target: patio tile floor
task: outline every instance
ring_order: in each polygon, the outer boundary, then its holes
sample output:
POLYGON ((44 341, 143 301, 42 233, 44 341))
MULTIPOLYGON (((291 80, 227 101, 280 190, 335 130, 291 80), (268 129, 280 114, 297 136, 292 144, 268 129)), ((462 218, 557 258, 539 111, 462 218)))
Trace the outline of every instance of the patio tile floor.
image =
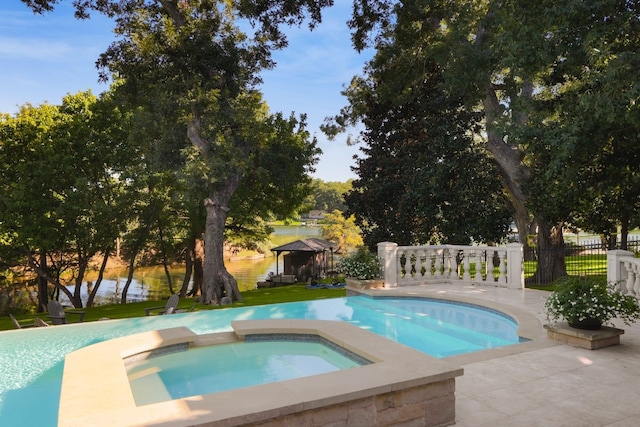
POLYGON ((506 426, 529 427, 545 426, 562 427, 632 427, 640 426, 640 323, 628 326, 617 320, 614 326, 626 330, 619 345, 596 350, 588 350, 557 343, 546 338, 541 326, 547 322, 543 306, 547 292, 529 289, 519 290, 485 286, 425 285, 399 288, 415 295, 461 296, 511 306, 534 315, 540 322, 540 338, 536 340, 539 344, 524 352, 501 355, 485 360, 476 360, 459 357, 455 359, 464 370, 464 375, 456 380, 456 425, 462 427, 485 427, 506 426))

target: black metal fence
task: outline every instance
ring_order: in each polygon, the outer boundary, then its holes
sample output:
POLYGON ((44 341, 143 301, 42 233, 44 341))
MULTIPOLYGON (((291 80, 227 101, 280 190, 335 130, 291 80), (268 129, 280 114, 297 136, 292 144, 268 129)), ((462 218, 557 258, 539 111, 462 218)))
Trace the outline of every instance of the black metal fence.
MULTIPOLYGON (((607 271, 607 245, 601 242, 591 241, 592 242, 579 244, 572 242, 565 242, 565 246, 563 252, 567 273, 570 275, 606 275, 607 271)), ((531 281, 537 269, 538 260, 540 255, 539 248, 524 248, 524 272, 526 280, 531 281)), ((627 250, 637 253, 640 252, 640 237, 635 237, 627 242, 627 250)))

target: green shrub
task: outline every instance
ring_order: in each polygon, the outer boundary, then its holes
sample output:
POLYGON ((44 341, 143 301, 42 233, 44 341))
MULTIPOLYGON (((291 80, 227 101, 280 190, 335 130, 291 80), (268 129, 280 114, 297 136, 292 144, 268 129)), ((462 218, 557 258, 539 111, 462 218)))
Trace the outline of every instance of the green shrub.
POLYGON ((381 267, 380 262, 377 256, 364 247, 360 247, 354 252, 339 260, 337 266, 337 271, 347 277, 365 280, 379 278, 380 276, 381 267))
POLYGON ((622 294, 616 290, 612 284, 607 283, 606 278, 593 276, 567 276, 558 280, 556 289, 546 301, 545 306, 548 320, 553 321, 563 318, 569 322, 582 321, 588 318, 599 320, 603 325, 614 318, 619 318, 628 325, 640 319, 640 307, 636 298, 632 296, 622 294))

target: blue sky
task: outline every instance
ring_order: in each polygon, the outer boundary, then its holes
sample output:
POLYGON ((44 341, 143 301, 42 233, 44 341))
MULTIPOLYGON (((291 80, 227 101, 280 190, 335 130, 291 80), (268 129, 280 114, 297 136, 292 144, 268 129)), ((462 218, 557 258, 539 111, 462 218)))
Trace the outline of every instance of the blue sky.
MULTIPOLYGON (((19 0, 1 0, 0 5, 0 112, 14 114, 20 105, 27 103, 38 105, 44 102, 58 105, 65 94, 91 89, 96 95, 107 90, 107 86, 99 83, 95 62, 99 55, 113 41, 112 24, 97 14, 87 21, 74 20, 70 1, 62 2, 53 14, 35 15, 19 0)), ((314 177, 327 181, 344 181, 355 176, 349 167, 353 164, 352 156, 359 152, 357 148, 346 146, 347 135, 340 136, 333 141, 328 141, 319 129, 325 117, 336 114, 346 101, 339 93, 353 76, 360 73, 371 52, 360 55, 351 48, 349 31, 346 24, 351 12, 351 2, 337 0, 334 7, 326 11, 322 24, 311 33, 306 26, 289 30, 289 48, 275 53, 274 57, 278 64, 275 69, 263 73, 264 83, 261 88, 272 111, 307 113, 309 130, 316 135, 323 152, 314 177)))

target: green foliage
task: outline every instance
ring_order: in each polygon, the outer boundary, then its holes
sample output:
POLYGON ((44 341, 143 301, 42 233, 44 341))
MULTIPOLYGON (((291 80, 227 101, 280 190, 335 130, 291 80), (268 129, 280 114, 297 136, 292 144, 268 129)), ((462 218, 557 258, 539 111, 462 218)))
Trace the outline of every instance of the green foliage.
POLYGON ((365 247, 360 247, 354 252, 342 258, 338 261, 336 269, 338 273, 343 274, 347 277, 365 280, 367 280, 381 277, 381 266, 379 258, 365 247))
MULTIPOLYGON (((304 116, 286 118, 281 114, 270 114, 257 88, 261 71, 274 67, 270 52, 286 46, 286 38, 280 27, 284 25, 298 25, 307 20, 313 25, 320 20, 322 8, 332 4, 330 0, 256 2, 252 1, 171 1, 106 0, 74 3, 77 17, 87 18, 92 11, 114 18, 117 39, 98 59, 102 79, 117 76, 120 91, 136 113, 134 118, 144 146, 155 148, 147 151, 152 175, 164 175, 159 166, 167 166, 165 180, 177 179, 171 174, 183 167, 189 169, 175 181, 186 188, 198 188, 190 197, 165 186, 159 189, 149 186, 150 192, 164 193, 170 211, 193 214, 183 233, 178 229, 186 223, 153 212, 153 199, 141 211, 157 221, 158 238, 164 254, 172 247, 166 243, 178 234, 192 242, 203 225, 207 249, 204 262, 205 298, 210 301, 225 292, 232 298, 241 298, 235 282, 225 269, 222 257, 225 235, 237 245, 246 246, 248 241, 264 238, 270 231, 266 223, 273 216, 288 217, 294 214, 310 191, 308 175, 320 152, 307 131, 304 116), (195 196, 206 202, 204 212, 194 207, 195 196), (185 149, 191 143, 193 150, 185 149)), ((133 238, 133 248, 139 248, 151 231, 144 223, 133 238)), ((28 5, 39 12, 53 8, 56 2, 44 0, 35 4, 27 0, 28 5)))
MULTIPOLYGON (((374 89, 382 100, 396 101, 396 105, 405 105, 426 81, 437 85, 428 92, 439 96, 424 97, 440 115, 437 120, 416 125, 426 133, 437 134, 440 123, 452 132, 453 151, 460 147, 454 142, 460 133, 452 121, 455 115, 464 121, 463 110, 480 112, 482 119, 459 125, 494 158, 499 167, 497 172, 508 195, 523 243, 533 217, 541 235, 538 243, 547 249, 541 261, 542 273, 553 278, 565 274, 564 265, 557 255, 562 244, 559 231, 567 222, 599 232, 620 225, 624 232, 638 223, 638 162, 640 147, 637 143, 640 87, 637 78, 640 25, 638 19, 638 1, 622 2, 616 0, 584 1, 431 1, 357 0, 349 26, 353 29, 353 45, 359 50, 372 46, 377 50, 376 58, 366 67, 364 77, 355 77, 347 91, 350 103, 324 131, 334 134, 358 122, 372 106, 367 93, 374 89), (433 80, 434 70, 442 74, 438 80, 433 80)), ((363 184, 364 198, 376 199, 375 192, 404 195, 404 181, 393 179, 393 174, 402 175, 403 161, 371 165, 370 177, 374 177, 378 170, 386 173, 385 180, 363 184)), ((418 123, 422 116, 420 112, 401 121, 398 116, 379 113, 383 138, 388 140, 414 120, 418 123)), ((366 215, 371 218, 391 217, 397 222, 398 208, 395 204, 366 215)), ((390 144, 385 151, 367 153, 370 157, 394 154, 390 144)), ((412 167, 419 155, 404 158, 412 167)), ((371 230, 362 229, 366 236, 379 230, 373 224, 371 230)), ((407 182, 408 187, 421 188, 422 182, 407 182)), ((354 213, 361 206, 349 205, 354 213)))
POLYGON ((597 319, 604 324, 615 318, 619 318, 628 325, 640 319, 640 307, 636 298, 629 295, 624 295, 614 289, 613 284, 608 284, 605 278, 589 276, 567 276, 557 281, 555 290, 545 302, 545 308, 548 320, 553 321, 564 318, 570 322, 575 320, 581 321, 587 318, 597 319))
POLYGON ((45 104, 41 106, 24 105, 14 117, 4 116, 0 125, 2 148, 0 152, 0 235, 9 236, 6 249, 10 257, 15 257, 17 252, 28 259, 31 267, 61 291, 67 293, 74 304, 79 305, 79 286, 90 259, 98 252, 107 253, 125 226, 129 204, 124 195, 130 182, 122 179, 122 175, 136 158, 123 136, 128 123, 125 116, 112 104, 108 96, 98 99, 89 92, 82 92, 75 95, 67 95, 59 106, 45 104), (62 278, 66 271, 77 287, 73 297, 68 291, 62 278), (49 266, 42 264, 40 255, 46 255, 49 266))
POLYGON ((381 34, 375 58, 367 65, 365 78, 355 78, 345 92, 351 105, 349 116, 337 119, 343 122, 362 120, 366 130, 361 134, 365 146, 355 168, 358 177, 346 197, 349 214, 354 214, 368 246, 387 239, 402 244, 491 242, 501 240, 506 234, 510 220, 509 206, 499 179, 499 170, 472 133, 478 131, 481 117, 475 111, 465 108, 464 100, 446 85, 445 71, 431 58, 416 56, 421 30, 417 26, 423 12, 409 8, 398 12, 398 23, 390 30, 381 34))
POLYGON ((345 182, 326 182, 319 179, 314 179, 312 182, 312 194, 310 195, 308 203, 313 206, 309 209, 322 210, 328 212, 332 212, 336 210, 341 211, 346 211, 346 206, 344 196, 352 187, 352 180, 345 182))
POLYGON ((361 236, 359 227, 355 223, 355 218, 353 215, 347 218, 338 210, 334 210, 333 212, 326 214, 321 223, 321 234, 323 239, 337 243, 336 253, 345 253, 349 250, 363 245, 363 241, 361 236))
MULTIPOLYGON (((280 27, 284 25, 299 25, 307 19, 311 26, 320 21, 322 8, 332 4, 331 0, 277 1, 265 5, 251 0, 238 2, 105 0, 74 2, 77 18, 86 19, 95 11, 113 19, 118 37, 98 60, 101 79, 115 79, 115 96, 124 110, 131 112, 132 127, 109 141, 115 147, 124 142, 137 142, 139 150, 126 157, 139 162, 137 166, 111 172, 133 187, 128 191, 130 212, 125 239, 125 248, 133 260, 150 242, 165 261, 185 247, 189 247, 205 231, 208 249, 205 253, 207 299, 212 297, 213 280, 218 280, 216 292, 221 295, 225 268, 221 255, 225 236, 238 245, 263 238, 270 232, 266 222, 274 216, 292 217, 310 191, 310 174, 320 152, 315 141, 306 130, 305 118, 270 113, 256 88, 260 81, 259 72, 274 66, 270 51, 286 47, 286 38, 280 27)), ((40 223, 48 221, 51 227, 69 224, 71 230, 80 232, 77 222, 90 223, 84 213, 87 201, 76 195, 43 191, 50 201, 33 197, 49 210, 39 218, 40 223), (59 202, 66 197, 75 198, 78 208, 76 223, 59 221, 59 202)), ((55 0, 22 1, 37 13, 50 11, 59 3, 55 0)), ((79 122, 66 131, 78 141, 88 142, 89 129, 79 122)), ((47 236, 54 238, 61 233, 42 232, 37 247, 50 247, 60 243, 44 241, 47 236)), ((79 166, 58 158, 58 165, 69 168, 79 166)), ((227 274, 224 288, 228 294, 234 289, 227 274)), ((116 234, 123 229, 119 225, 103 229, 116 234)), ((88 146, 79 152, 90 154, 97 148, 88 146)), ((59 175, 66 178, 75 176, 71 169, 59 175)), ((67 105, 69 110, 79 109, 82 102, 67 105)), ((118 214, 112 205, 106 211, 118 214)), ((84 187, 88 185, 81 180, 75 184, 84 187)), ((53 150, 51 158, 60 152, 53 150)))
POLYGON ((312 186, 309 174, 320 153, 315 139, 310 136, 307 130, 305 117, 297 118, 292 115, 285 117, 278 113, 267 117, 261 125, 264 129, 258 145, 250 157, 250 166, 247 170, 240 186, 232 198, 230 213, 227 223, 227 237, 233 239, 239 246, 247 248, 252 244, 267 239, 272 230, 267 223, 272 217, 288 218, 296 215, 311 191, 312 186))

